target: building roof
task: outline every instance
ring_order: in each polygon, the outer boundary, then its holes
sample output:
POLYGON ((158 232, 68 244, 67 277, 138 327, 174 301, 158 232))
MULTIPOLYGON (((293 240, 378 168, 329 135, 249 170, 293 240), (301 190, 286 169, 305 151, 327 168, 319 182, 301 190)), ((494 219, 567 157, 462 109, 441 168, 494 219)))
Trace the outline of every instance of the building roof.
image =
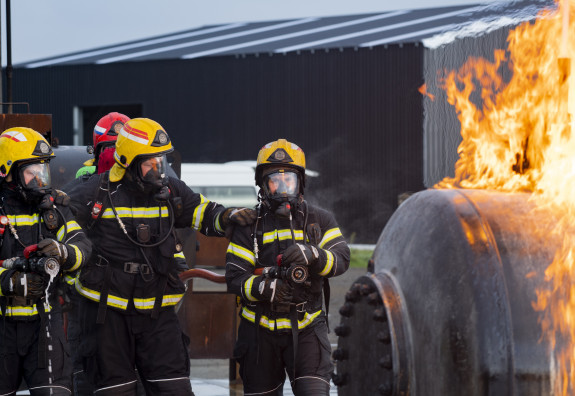
POLYGON ((482 5, 471 5, 409 10, 388 11, 380 13, 325 17, 316 17, 264 22, 240 23, 206 26, 185 31, 27 62, 15 66, 31 68, 47 66, 82 64, 105 64, 119 62, 176 59, 189 59, 212 56, 256 54, 260 53, 275 54, 294 52, 370 47, 406 43, 420 43, 430 48, 445 44, 459 37, 481 34, 505 26, 511 26, 527 20, 532 20, 543 7, 551 7, 555 3, 551 0, 501 1, 482 5))

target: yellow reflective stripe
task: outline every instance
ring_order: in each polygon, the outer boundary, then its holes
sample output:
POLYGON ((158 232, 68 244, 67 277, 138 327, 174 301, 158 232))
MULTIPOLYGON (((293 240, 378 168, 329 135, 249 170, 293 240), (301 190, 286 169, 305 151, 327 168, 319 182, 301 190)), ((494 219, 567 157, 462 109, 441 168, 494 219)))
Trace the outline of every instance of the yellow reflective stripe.
POLYGON ((234 243, 230 242, 227 249, 227 253, 229 253, 245 260, 255 266, 255 255, 252 251, 234 243))
POLYGON ((192 224, 192 228, 196 230, 198 230, 201 228, 204 215, 206 209, 210 201, 205 198, 201 193, 200 195, 200 204, 195 208, 193 216, 192 224))
POLYGON ((343 236, 339 228, 334 228, 329 230, 324 234, 322 239, 319 244, 319 247, 322 248, 326 245, 325 244, 334 239, 338 237, 343 237, 343 236))
POLYGON ((175 253, 174 256, 174 258, 181 258, 185 259, 185 256, 183 252, 178 252, 180 253, 175 253))
POLYGON ((71 272, 77 270, 81 265, 83 261, 83 256, 81 250, 76 246, 72 244, 67 245, 73 248, 75 253, 76 259, 73 266, 69 269, 66 271, 71 272))
POLYGON ((65 275, 64 278, 65 283, 67 283, 69 285, 73 285, 75 281, 76 278, 72 276, 68 275, 65 275))
MULTIPOLYGON (((134 305, 136 309, 144 310, 153 309, 155 302, 155 297, 151 298, 134 298, 134 305)), ((162 307, 170 306, 175 305, 180 301, 184 294, 174 294, 172 295, 164 295, 162 298, 162 307)))
MULTIPOLYGON (((23 317, 30 317, 38 314, 37 305, 31 306, 6 306, 6 312, 5 316, 8 317, 16 317, 14 316, 23 317)), ((50 305, 45 312, 50 312, 52 308, 50 305)), ((0 310, 0 317, 2 314, 0 310)))
MULTIPOLYGON (((280 330, 291 329, 291 322, 289 318, 277 318, 274 320, 270 319, 266 316, 262 314, 259 325, 265 328, 273 331, 276 330, 280 330)), ((319 310, 311 314, 306 312, 302 320, 298 320, 298 329, 302 329, 306 327, 310 324, 323 312, 319 310)), ((255 323, 255 317, 256 315, 254 311, 252 311, 246 307, 242 308, 241 316, 253 323, 255 323)))
MULTIPOLYGON (((263 238, 263 244, 272 243, 276 239, 281 241, 284 240, 292 239, 291 230, 287 229, 283 229, 281 230, 275 230, 268 232, 264 233, 263 238)), ((296 240, 303 241, 303 230, 294 230, 294 235, 296 240)))
POLYGON ((221 223, 221 218, 225 211, 223 211, 219 213, 217 217, 217 221, 215 223, 215 228, 218 232, 222 233, 225 231, 222 226, 221 223))
POLYGON ((35 214, 33 215, 7 215, 8 218, 10 223, 16 226, 31 226, 38 223, 39 221, 39 214, 35 214))
MULTIPOLYGON (((132 208, 128 207, 116 207, 116 211, 120 218, 156 218, 160 217, 160 207, 136 207, 132 208)), ((106 208, 102 214, 102 218, 115 218, 114 212, 112 208, 106 208)), ((167 206, 161 206, 161 217, 165 218, 169 217, 168 209, 167 206)))
POLYGON ((66 230, 69 233, 73 231, 81 229, 80 225, 75 221, 73 220, 66 223, 66 227, 62 226, 60 228, 57 233, 57 237, 58 241, 62 241, 66 230))
POLYGON ((258 301, 258 299, 253 296, 252 293, 253 282, 254 280, 257 276, 253 275, 250 278, 245 281, 243 286, 244 290, 244 295, 248 300, 253 301, 258 301))
MULTIPOLYGON (((87 298, 96 302, 100 302, 100 292, 90 289, 82 285, 78 278, 78 280, 75 284, 76 286, 76 290, 83 296, 87 298)), ((108 293, 107 305, 125 310, 128 304, 128 299, 123 298, 109 294, 108 293)))
POLYGON ((319 275, 324 276, 328 274, 329 274, 333 267, 334 263, 334 258, 333 253, 327 250, 323 250, 326 252, 326 264, 324 268, 319 274, 319 275))

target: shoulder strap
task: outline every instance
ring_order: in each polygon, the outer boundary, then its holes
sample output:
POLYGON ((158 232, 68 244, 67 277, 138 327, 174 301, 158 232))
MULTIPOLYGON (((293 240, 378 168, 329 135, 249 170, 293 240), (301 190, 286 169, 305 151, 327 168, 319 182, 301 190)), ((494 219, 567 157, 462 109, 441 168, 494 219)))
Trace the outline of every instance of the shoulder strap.
POLYGON ((99 182, 98 189, 91 212, 91 216, 86 227, 88 231, 92 228, 103 213, 105 208, 106 194, 107 196, 108 190, 109 172, 105 172, 100 174, 99 178, 99 182))

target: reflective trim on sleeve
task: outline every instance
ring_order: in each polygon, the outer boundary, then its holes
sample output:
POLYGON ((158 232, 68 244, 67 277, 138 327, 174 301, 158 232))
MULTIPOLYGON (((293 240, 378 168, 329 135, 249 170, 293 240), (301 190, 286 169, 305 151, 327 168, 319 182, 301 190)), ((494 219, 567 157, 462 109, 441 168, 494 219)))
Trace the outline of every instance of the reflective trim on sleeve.
POLYGON ((67 221, 66 226, 61 226, 60 228, 57 232, 57 240, 61 242, 62 242, 65 236, 65 232, 69 233, 73 231, 80 230, 81 228, 79 224, 76 221, 72 220, 68 222, 67 221))
POLYGON ((333 253, 327 250, 324 250, 326 254, 326 264, 322 271, 318 275, 324 276, 328 275, 331 271, 333 267, 334 263, 334 258, 333 253))
POLYGON ((220 233, 224 233, 225 231, 221 224, 221 218, 225 211, 225 210, 219 213, 215 222, 215 229, 220 233))
POLYGON ((330 241, 338 237, 343 237, 343 236, 339 228, 333 228, 329 230, 324 234, 322 239, 319 244, 319 247, 322 248, 330 241))
POLYGON ((63 278, 65 283, 72 286, 75 282, 75 276, 71 276, 70 274, 65 274, 63 278))
POLYGON ((258 299, 253 296, 252 293, 253 282, 256 277, 257 279, 257 276, 253 275, 243 283, 243 293, 246 299, 250 301, 258 301, 258 299))
POLYGON ((201 200, 199 205, 195 208, 192 221, 192 228, 196 230, 200 230, 202 225, 204 214, 207 207, 210 202, 210 201, 206 199, 203 195, 200 194, 200 198, 201 200))
POLYGON ((183 252, 178 252, 180 253, 175 253, 174 256, 174 258, 180 258, 185 259, 185 256, 183 252))
POLYGON ((252 251, 234 243, 230 242, 227 249, 227 252, 244 260, 255 266, 255 255, 252 251))
MULTIPOLYGON (((282 318, 270 319, 266 316, 262 314, 259 325, 267 329, 272 331, 279 330, 286 330, 291 329, 291 323, 289 318, 282 318)), ((302 320, 298 320, 298 329, 300 330, 310 325, 323 311, 319 310, 311 314, 306 312, 302 320)), ((246 307, 242 307, 241 316, 250 322, 255 323, 255 317, 256 315, 254 311, 252 311, 246 307)))
POLYGON ((77 270, 81 265, 83 261, 83 255, 80 249, 76 246, 72 244, 67 245, 71 247, 74 249, 75 255, 76 258, 73 266, 69 269, 66 271, 71 272, 77 270))

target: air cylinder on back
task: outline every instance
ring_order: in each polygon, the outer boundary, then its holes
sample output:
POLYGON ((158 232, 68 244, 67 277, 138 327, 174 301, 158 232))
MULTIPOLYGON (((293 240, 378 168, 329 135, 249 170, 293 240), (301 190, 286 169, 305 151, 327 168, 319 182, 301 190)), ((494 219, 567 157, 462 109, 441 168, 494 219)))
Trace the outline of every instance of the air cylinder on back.
POLYGON ((340 309, 341 323, 335 330, 338 337, 338 348, 332 353, 337 365, 334 379, 339 395, 398 395, 439 396, 510 395, 525 396, 550 394, 550 366, 549 347, 539 324, 541 313, 534 310, 531 303, 537 300, 535 289, 549 287, 544 280, 544 271, 552 261, 557 245, 551 233, 554 223, 552 214, 539 210, 535 211, 528 194, 511 194, 478 190, 427 190, 414 195, 401 205, 383 230, 373 255, 374 271, 356 280, 346 295, 346 302, 340 309))

